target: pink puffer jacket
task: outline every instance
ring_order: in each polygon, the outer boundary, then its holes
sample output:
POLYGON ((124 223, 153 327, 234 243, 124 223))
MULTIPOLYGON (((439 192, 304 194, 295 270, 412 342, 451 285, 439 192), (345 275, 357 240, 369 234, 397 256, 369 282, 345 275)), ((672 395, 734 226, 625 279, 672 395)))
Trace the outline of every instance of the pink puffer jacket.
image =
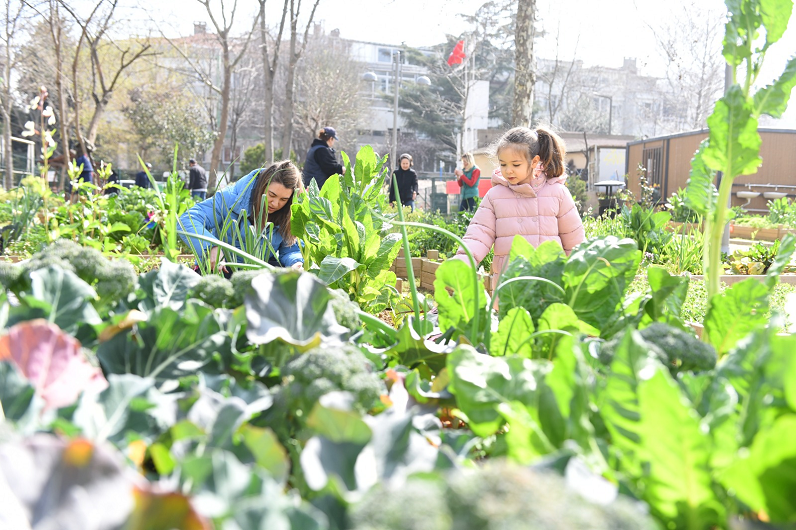
MULTIPOLYGON (((512 185, 496 170, 492 177, 492 187, 485 195, 467 230, 464 241, 476 260, 481 262, 494 244, 494 258, 492 266, 492 289, 496 287, 499 275, 503 272, 514 237, 519 234, 535 247, 548 240, 557 241, 567 253, 584 240, 584 228, 572 197, 564 182, 566 176, 547 180, 543 174, 529 184, 512 185)), ((459 249, 455 258, 469 261, 463 249, 459 249)))

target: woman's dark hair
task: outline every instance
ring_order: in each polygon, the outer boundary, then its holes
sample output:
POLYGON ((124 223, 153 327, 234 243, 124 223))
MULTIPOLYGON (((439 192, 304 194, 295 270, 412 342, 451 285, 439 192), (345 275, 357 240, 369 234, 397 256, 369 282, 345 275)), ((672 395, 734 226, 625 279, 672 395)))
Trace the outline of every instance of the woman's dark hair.
POLYGON ((318 132, 318 138, 327 143, 329 139, 334 137, 333 135, 329 135, 325 130, 326 129, 320 129, 318 132))
POLYGON ((291 161, 285 160, 272 164, 267 168, 261 169, 253 185, 251 204, 251 210, 255 226, 261 230, 267 222, 272 222, 278 230, 286 245, 293 245, 296 239, 291 232, 291 206, 297 190, 303 192, 303 185, 300 171, 291 161), (271 183, 278 183, 288 189, 292 189, 293 193, 284 206, 270 215, 267 210, 267 189, 271 183))
POLYGON ((564 159, 566 155, 564 142, 557 134, 543 127, 539 127, 535 130, 524 127, 516 127, 506 132, 497 143, 494 148, 495 155, 505 148, 511 148, 516 149, 524 153, 529 163, 538 155, 540 157, 543 169, 548 179, 559 177, 564 173, 565 168, 564 159))

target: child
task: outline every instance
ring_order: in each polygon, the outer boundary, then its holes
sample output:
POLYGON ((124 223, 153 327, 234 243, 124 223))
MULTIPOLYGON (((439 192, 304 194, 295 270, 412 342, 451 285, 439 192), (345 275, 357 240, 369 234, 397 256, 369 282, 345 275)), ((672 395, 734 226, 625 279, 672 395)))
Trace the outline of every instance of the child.
MULTIPOLYGON (((555 134, 543 128, 533 130, 523 127, 510 129, 498 142, 495 150, 500 166, 492 176, 492 188, 486 193, 467 230, 464 241, 477 262, 481 262, 494 245, 494 258, 492 266, 492 290, 497 286, 499 274, 504 270, 514 236, 521 235, 535 247, 547 240, 557 241, 567 253, 584 240, 584 229, 570 192, 565 185, 564 164, 565 148, 561 139, 555 134)), ((463 249, 459 249, 456 258, 468 261, 463 249)))

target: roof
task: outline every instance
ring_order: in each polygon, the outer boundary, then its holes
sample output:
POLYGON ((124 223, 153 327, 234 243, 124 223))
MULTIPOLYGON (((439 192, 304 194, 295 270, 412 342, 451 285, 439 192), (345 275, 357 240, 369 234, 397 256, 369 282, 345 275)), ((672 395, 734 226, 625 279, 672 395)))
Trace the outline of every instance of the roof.
MULTIPOLYGON (((676 138, 697 135, 705 135, 709 134, 710 130, 706 128, 704 129, 694 130, 670 135, 639 139, 628 143, 627 146, 676 138)), ((783 129, 758 127, 758 132, 777 133, 796 134, 796 129, 783 129)))

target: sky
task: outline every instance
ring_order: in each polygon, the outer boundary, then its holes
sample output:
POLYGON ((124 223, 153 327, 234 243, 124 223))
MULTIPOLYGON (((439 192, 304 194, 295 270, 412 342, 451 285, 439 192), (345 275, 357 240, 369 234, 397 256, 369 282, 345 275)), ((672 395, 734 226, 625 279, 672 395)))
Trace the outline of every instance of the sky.
MULTIPOLYGON (((660 21, 671 20, 680 13, 675 6, 692 2, 721 14, 725 10, 721 0, 612 0, 537 0, 540 27, 551 36, 536 40, 536 56, 554 57, 557 47, 562 59, 579 58, 587 65, 621 67, 625 57, 635 57, 642 74, 662 76, 664 64, 650 29, 660 21), (552 37, 559 34, 559 43, 552 37)), ((469 28, 458 13, 473 14, 486 0, 321 0, 315 18, 328 31, 339 28, 341 37, 390 44, 416 46, 433 45, 445 40, 446 34, 458 35, 469 28)), ((151 28, 155 23, 169 36, 191 34, 194 21, 203 21, 212 27, 204 7, 196 0, 131 0, 138 5, 130 11, 131 27, 151 28)), ((781 73, 790 55, 796 54, 796 13, 784 37, 768 53, 758 84, 768 84, 781 73)), ((242 10, 235 23, 240 32, 250 26, 259 4, 254 0, 238 0, 242 10)), ((282 4, 280 0, 266 0, 268 24, 278 24, 282 4)), ((788 110, 783 126, 796 128, 796 101, 788 110)), ((302 0, 304 12, 309 9, 312 0, 302 0)), ((219 6, 219 1, 211 0, 211 4, 219 6)))

